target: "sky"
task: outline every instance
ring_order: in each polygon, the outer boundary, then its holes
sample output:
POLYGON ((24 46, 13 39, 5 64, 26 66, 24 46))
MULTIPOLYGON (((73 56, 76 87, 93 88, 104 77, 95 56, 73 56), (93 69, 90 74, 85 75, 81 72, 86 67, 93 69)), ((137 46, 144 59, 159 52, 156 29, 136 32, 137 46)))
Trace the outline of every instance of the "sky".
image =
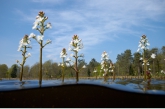
MULTIPOLYGON (((58 63, 63 61, 60 57, 60 53, 63 48, 67 48, 68 56, 72 53, 68 51, 69 45, 73 35, 77 34, 83 43, 84 47, 79 53, 79 54, 83 53, 86 64, 90 62, 92 58, 95 58, 97 62, 101 62, 101 54, 105 51, 109 54, 109 58, 114 62, 116 62, 117 55, 122 53, 129 48, 133 54, 137 51, 140 39, 143 34, 147 35, 150 45, 150 49, 154 47, 160 48, 165 45, 165 0, 1 0, 0 3, 0 56, 0 64, 5 64, 9 67, 14 64, 16 64, 16 60, 22 61, 22 56, 20 51, 17 51, 19 45, 19 41, 23 38, 25 34, 30 35, 31 32, 37 35, 40 35, 38 31, 32 29, 35 19, 39 11, 44 11, 48 19, 46 23, 50 22, 52 24, 52 28, 45 31, 44 36, 44 44, 48 38, 53 42, 44 47, 43 52, 43 63, 48 60, 51 60, 58 63)), ((38 62, 39 62, 39 44, 35 40, 31 39, 32 49, 27 50, 32 56, 27 59, 25 65, 31 66, 38 62)))

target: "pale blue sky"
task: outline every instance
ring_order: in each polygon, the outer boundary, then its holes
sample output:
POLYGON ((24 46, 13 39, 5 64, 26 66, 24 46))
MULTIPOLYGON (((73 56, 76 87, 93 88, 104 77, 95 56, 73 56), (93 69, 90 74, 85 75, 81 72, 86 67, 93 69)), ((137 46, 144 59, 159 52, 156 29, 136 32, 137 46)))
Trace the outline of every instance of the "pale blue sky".
MULTIPOLYGON (((60 55, 61 50, 65 47, 67 50, 69 47, 69 43, 73 35, 76 34, 81 38, 85 48, 81 50, 80 53, 84 53, 85 57, 84 58, 87 63, 93 58, 100 62, 102 52, 107 51, 112 61, 116 62, 117 55, 123 53, 126 49, 130 49, 133 53, 137 51, 140 38, 143 34, 147 35, 150 44, 150 48, 156 47, 160 48, 165 45, 165 0, 1 0, 0 3, 0 55, 0 64, 6 64, 10 67, 11 65, 16 63, 16 59, 21 61, 22 57, 21 52, 17 51, 19 44, 19 42, 25 34, 36 33, 34 34, 39 35, 38 31, 32 29, 33 23, 39 11, 44 11, 46 15, 49 19, 46 21, 52 23, 52 29, 45 30, 44 41, 45 43, 47 39, 52 39, 52 43, 46 46, 43 51, 43 62, 44 62, 50 59, 56 62, 61 62, 60 55)), ((39 44, 34 40, 31 41, 33 48, 28 50, 32 55, 32 56, 28 58, 25 65, 30 65, 30 66, 39 61, 39 44)))

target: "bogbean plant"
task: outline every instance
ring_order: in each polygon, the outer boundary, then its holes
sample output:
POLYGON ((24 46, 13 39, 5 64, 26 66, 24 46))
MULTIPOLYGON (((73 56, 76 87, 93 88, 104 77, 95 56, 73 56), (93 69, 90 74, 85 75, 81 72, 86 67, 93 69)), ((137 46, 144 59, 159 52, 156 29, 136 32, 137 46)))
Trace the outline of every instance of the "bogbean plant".
POLYGON ((45 21, 49 18, 47 17, 46 17, 44 12, 42 11, 41 10, 38 14, 38 16, 36 16, 36 19, 32 28, 33 29, 37 30, 38 32, 39 30, 40 35, 37 36, 33 33, 30 34, 31 37, 37 41, 40 46, 40 55, 39 62, 40 60, 39 67, 39 85, 43 84, 42 83, 42 50, 46 45, 51 43, 52 42, 51 40, 47 40, 47 41, 44 45, 43 43, 44 33, 46 29, 52 28, 51 23, 49 23, 45 24, 45 21))
POLYGON ((66 49, 64 48, 63 48, 60 54, 60 58, 62 58, 62 63, 61 63, 58 65, 62 67, 62 82, 64 82, 64 77, 65 76, 64 72, 65 74, 64 70, 66 65, 65 64, 65 59, 67 55, 66 49))
POLYGON ((27 55, 27 48, 32 48, 30 44, 30 40, 31 36, 26 35, 20 40, 19 45, 18 51, 21 51, 22 53, 22 60, 21 64, 19 60, 17 60, 17 62, 21 67, 20 77, 20 81, 22 81, 22 78, 24 69, 24 65, 26 61, 27 58, 31 56, 31 55, 29 52, 27 55))
POLYGON ((142 59, 143 64, 142 64, 144 67, 143 66, 144 70, 144 81, 146 81, 146 79, 151 79, 151 75, 148 70, 147 65, 149 65, 149 59, 152 58, 154 59, 156 55, 152 53, 151 57, 148 59, 146 57, 146 50, 150 49, 149 48, 149 44, 150 45, 146 36, 144 35, 141 36, 141 41, 140 39, 139 44, 137 52, 142 52, 143 57, 140 58, 141 61, 142 59))
POLYGON ((79 80, 79 73, 83 67, 84 68, 86 68, 85 64, 82 68, 79 69, 78 68, 78 58, 80 57, 84 57, 84 54, 82 54, 78 55, 78 52, 83 48, 83 44, 81 39, 78 39, 80 38, 76 35, 75 34, 72 38, 72 39, 69 45, 69 51, 75 52, 73 53, 75 54, 70 54, 70 56, 74 58, 74 62, 73 60, 70 60, 72 59, 68 57, 65 62, 66 62, 66 65, 70 67, 75 71, 76 75, 76 84, 79 80))
POLYGON ((108 78, 108 73, 111 72, 113 73, 113 82, 115 78, 114 69, 114 67, 112 63, 109 58, 108 53, 105 51, 104 51, 101 56, 101 71, 105 72, 103 73, 104 81, 105 82, 107 82, 108 78))

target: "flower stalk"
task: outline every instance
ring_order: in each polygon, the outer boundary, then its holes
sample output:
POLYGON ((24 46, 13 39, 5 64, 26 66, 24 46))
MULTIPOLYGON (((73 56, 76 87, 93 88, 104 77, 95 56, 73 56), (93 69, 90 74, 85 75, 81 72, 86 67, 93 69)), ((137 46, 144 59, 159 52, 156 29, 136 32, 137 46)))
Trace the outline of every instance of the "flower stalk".
POLYGON ((83 54, 79 55, 78 54, 79 50, 83 48, 83 43, 82 45, 81 39, 78 39, 80 38, 76 35, 75 34, 72 38, 72 41, 70 43, 69 50, 74 52, 74 54, 71 54, 71 57, 73 57, 75 61, 73 61, 69 58, 67 58, 66 62, 68 66, 69 66, 75 71, 76 75, 76 84, 79 80, 79 72, 80 72, 82 68, 86 68, 85 64, 81 69, 78 69, 78 58, 80 57, 84 57, 84 55, 83 54))
POLYGON ((64 48, 63 48, 60 54, 60 58, 62 58, 62 64, 60 64, 58 65, 62 67, 62 84, 64 82, 64 78, 65 74, 64 70, 65 68, 65 58, 67 55, 66 49, 64 48))
POLYGON ((101 70, 103 70, 104 74, 103 72, 104 82, 107 82, 108 78, 108 72, 110 72, 109 68, 108 64, 109 65, 108 63, 109 59, 108 53, 105 51, 104 51, 101 56, 101 61, 102 59, 101 64, 101 70))
POLYGON ((26 61, 27 58, 31 56, 31 55, 29 52, 26 56, 27 50, 26 52, 27 48, 33 48, 29 45, 30 43, 30 37, 27 35, 26 34, 23 38, 22 40, 21 38, 20 44, 18 50, 19 51, 23 52, 22 53, 22 63, 18 62, 20 61, 18 59, 17 62, 21 67, 20 77, 20 81, 22 81, 23 73, 24 69, 24 65, 26 61), (23 50, 22 51, 22 49, 23 49, 23 50))
POLYGON ((146 36, 144 34, 143 36, 142 34, 141 39, 139 42, 139 46, 137 47, 139 47, 137 51, 138 52, 142 51, 143 52, 142 55, 143 53, 143 58, 141 58, 139 59, 143 61, 144 69, 144 80, 145 82, 147 78, 150 78, 148 77, 147 76, 147 71, 148 73, 147 69, 147 65, 150 58, 153 58, 154 59, 156 55, 154 54, 153 53, 149 59, 146 58, 146 50, 150 49, 149 48, 148 46, 150 45, 146 36))
POLYGON ((52 42, 51 40, 47 40, 47 41, 44 45, 43 43, 44 33, 46 29, 52 28, 51 25, 51 23, 49 23, 45 24, 45 21, 49 18, 47 17, 46 17, 44 12, 42 11, 41 10, 38 14, 38 16, 36 16, 36 19, 34 23, 32 24, 34 24, 32 28, 33 29, 38 30, 36 31, 40 31, 38 32, 41 34, 36 37, 37 36, 33 33, 30 34, 30 38, 31 37, 37 41, 39 43, 40 47, 40 53, 39 62, 40 60, 39 69, 39 84, 41 87, 42 81, 42 50, 46 45, 51 43, 52 42))

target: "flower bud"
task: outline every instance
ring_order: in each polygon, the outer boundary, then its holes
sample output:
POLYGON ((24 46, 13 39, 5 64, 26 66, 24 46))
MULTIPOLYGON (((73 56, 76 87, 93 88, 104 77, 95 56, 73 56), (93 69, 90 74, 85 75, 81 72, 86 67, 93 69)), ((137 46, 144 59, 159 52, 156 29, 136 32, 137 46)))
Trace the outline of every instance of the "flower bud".
POLYGON ((41 11, 37 14, 41 17, 43 17, 45 13, 42 11, 41 11))

